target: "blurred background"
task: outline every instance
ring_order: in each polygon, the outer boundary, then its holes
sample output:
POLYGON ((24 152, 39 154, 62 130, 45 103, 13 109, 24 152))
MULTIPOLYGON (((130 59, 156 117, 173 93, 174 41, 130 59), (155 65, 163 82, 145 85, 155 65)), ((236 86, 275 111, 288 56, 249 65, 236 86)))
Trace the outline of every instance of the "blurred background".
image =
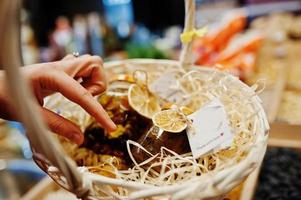
MULTIPOLYGON (((200 67, 211 66, 230 72, 248 84, 257 86, 258 91, 265 88, 260 94, 271 125, 271 129, 268 152, 261 168, 252 174, 240 189, 236 190, 228 199, 287 200, 301 200, 301 55, 301 1, 279 0, 197 0, 197 10, 196 23, 198 28, 207 26, 208 32, 204 37, 195 39, 193 46, 193 57, 195 64, 200 67)), ((105 61, 135 58, 178 59, 181 46, 179 37, 182 31, 184 23, 184 0, 53 0, 49 1, 37 0, 23 0, 23 7, 21 13, 22 52, 24 64, 28 65, 33 63, 54 61, 63 58, 67 53, 91 54, 100 55, 105 61)), ((24 195, 40 189, 31 189, 46 176, 42 171, 38 169, 31 159, 32 154, 22 126, 16 122, 0 121, 0 199, 19 199, 24 195)), ((51 193, 50 188, 43 196, 35 199, 61 199, 46 196, 51 193)))

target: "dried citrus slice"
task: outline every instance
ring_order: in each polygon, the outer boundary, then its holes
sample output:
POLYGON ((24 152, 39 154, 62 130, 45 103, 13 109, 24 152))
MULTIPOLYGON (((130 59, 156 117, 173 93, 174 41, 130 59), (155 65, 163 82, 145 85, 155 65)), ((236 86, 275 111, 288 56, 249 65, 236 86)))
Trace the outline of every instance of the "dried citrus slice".
POLYGON ((136 84, 132 84, 129 89, 128 94, 128 98, 130 106, 136 111, 143 116, 151 119, 153 115, 161 110, 157 97, 152 94, 148 91, 147 87, 138 85, 136 84))
POLYGON ((170 110, 165 110, 157 113, 154 115, 152 119, 155 126, 157 126, 165 131, 171 132, 175 133, 183 131, 187 126, 187 121, 185 115, 179 112, 178 110, 174 109, 168 109, 170 110))

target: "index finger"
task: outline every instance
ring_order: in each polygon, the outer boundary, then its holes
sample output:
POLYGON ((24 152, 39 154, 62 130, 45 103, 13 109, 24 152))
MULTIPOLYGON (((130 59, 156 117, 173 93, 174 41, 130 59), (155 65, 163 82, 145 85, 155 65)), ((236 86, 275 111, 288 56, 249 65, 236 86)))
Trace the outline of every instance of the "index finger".
POLYGON ((58 71, 55 71, 52 75, 54 83, 55 84, 51 86, 55 88, 49 88, 51 89, 59 92, 65 96, 65 97, 74 102, 78 104, 99 122, 103 127, 104 128, 109 131, 113 131, 116 129, 116 125, 114 123, 110 118, 99 102, 98 103, 89 92, 81 85, 75 80, 66 74, 66 73, 58 71))

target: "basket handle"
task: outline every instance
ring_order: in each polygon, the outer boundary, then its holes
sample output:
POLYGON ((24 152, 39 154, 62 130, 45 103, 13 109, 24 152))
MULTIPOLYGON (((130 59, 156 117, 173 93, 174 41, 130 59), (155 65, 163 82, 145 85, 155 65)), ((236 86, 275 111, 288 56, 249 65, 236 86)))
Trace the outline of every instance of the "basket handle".
POLYGON ((6 81, 8 84, 9 90, 16 107, 19 112, 19 117, 27 129, 26 133, 30 141, 31 145, 34 149, 34 153, 37 153, 48 159, 51 163, 61 171, 65 177, 69 185, 70 189, 80 197, 87 195, 87 189, 82 189, 82 178, 76 169, 76 165, 66 154, 58 142, 53 139, 51 133, 44 124, 38 111, 38 106, 24 80, 17 66, 22 66, 17 54, 20 52, 20 44, 16 38, 20 38, 20 16, 21 4, 20 0, 10 1, 12 0, 0 0, 0 26, 6 30, 1 32, 0 33, 0 51, 0 61, 6 71, 6 81))
MULTIPOLYGON (((191 31, 195 28, 195 13, 196 9, 195 0, 185 0, 185 23, 183 33, 191 31)), ((187 43, 183 43, 183 44, 180 56, 180 67, 181 67, 186 70, 193 64, 192 55, 192 44, 193 40, 192 40, 187 43)))

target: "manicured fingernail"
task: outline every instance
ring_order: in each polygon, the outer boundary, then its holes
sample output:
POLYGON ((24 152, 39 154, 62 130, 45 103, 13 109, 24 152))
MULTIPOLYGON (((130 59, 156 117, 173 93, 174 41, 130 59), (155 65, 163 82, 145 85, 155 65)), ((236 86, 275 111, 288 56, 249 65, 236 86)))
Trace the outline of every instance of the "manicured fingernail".
POLYGON ((114 131, 118 128, 117 127, 113 121, 111 119, 110 122, 111 120, 110 125, 110 131, 114 131))
POLYGON ((113 124, 113 128, 112 126, 113 130, 114 130, 118 129, 117 128, 116 124, 113 124))
POLYGON ((106 124, 106 129, 109 131, 114 131, 118 128, 117 127, 110 117, 109 117, 108 113, 105 112, 106 124))
POLYGON ((74 133, 72 137, 72 141, 79 145, 81 145, 83 143, 84 139, 83 135, 79 133, 74 133))

